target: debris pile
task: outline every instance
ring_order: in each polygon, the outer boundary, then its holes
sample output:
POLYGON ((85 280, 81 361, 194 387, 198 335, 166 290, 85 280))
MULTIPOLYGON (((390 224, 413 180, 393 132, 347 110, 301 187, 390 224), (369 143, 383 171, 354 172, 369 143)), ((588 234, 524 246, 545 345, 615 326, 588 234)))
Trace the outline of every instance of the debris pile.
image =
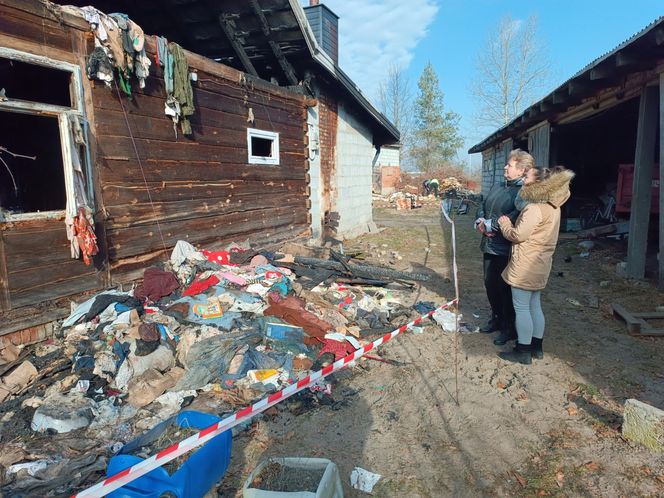
MULTIPOLYGON (((59 337, 35 348, 7 348, 0 353, 0 395, 1 453, 0 464, 4 469, 2 494, 38 492, 42 496, 75 491, 74 486, 88 484, 100 477, 106 460, 137 435, 158 425, 185 407, 224 416, 298 380, 419 315, 415 309, 401 305, 410 282, 429 279, 427 274, 409 273, 365 264, 329 249, 315 251, 299 245, 299 255, 259 251, 235 244, 222 251, 202 251, 181 240, 175 247, 167 264, 145 269, 142 282, 131 291, 106 290, 77 305, 63 323, 59 337), (53 469, 84 454, 87 458, 77 463, 85 477, 71 485, 53 478, 53 469), (89 447, 71 450, 72 440, 90 442, 89 447)), ((322 383, 310 393, 314 403, 331 404, 335 401, 329 384, 322 383)))

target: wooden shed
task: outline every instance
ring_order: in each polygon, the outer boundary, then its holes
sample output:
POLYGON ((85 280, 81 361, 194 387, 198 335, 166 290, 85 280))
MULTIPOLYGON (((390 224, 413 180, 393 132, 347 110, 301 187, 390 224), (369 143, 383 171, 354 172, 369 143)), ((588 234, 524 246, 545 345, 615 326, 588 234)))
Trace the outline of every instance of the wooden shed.
POLYGON ((644 278, 649 232, 659 234, 659 287, 664 288, 664 216, 661 176, 664 172, 664 157, 661 152, 664 147, 664 19, 663 16, 609 52, 596 59, 542 99, 529 107, 513 120, 471 148, 468 153, 482 153, 483 166, 482 190, 485 194, 495 183, 502 180, 502 171, 508 152, 514 148, 528 150, 535 158, 538 166, 546 167, 561 164, 575 171, 577 175, 573 183, 571 206, 581 197, 591 198, 606 194, 614 197, 620 193, 630 207, 623 207, 623 216, 629 216, 629 239, 626 271, 630 277, 644 278), (659 191, 658 206, 652 212, 659 212, 659 220, 651 216, 652 190, 659 191), (627 172, 633 172, 633 181, 627 186, 627 172), (625 185, 633 190, 629 196, 624 195, 625 185))

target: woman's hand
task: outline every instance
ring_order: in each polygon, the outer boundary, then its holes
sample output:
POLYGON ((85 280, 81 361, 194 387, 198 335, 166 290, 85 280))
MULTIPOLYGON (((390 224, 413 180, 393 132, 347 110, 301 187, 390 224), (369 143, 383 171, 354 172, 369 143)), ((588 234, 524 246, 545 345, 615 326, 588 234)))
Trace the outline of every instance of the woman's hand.
POLYGON ((508 216, 504 215, 498 219, 498 223, 501 229, 506 229, 504 228, 512 227, 512 222, 511 220, 508 216))

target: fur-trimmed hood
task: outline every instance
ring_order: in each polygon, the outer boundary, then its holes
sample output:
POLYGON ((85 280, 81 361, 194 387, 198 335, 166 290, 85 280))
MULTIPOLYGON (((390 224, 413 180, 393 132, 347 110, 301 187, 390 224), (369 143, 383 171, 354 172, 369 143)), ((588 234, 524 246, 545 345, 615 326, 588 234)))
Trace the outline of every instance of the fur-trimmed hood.
POLYGON ((519 194, 521 198, 529 203, 547 203, 557 208, 566 202, 570 196, 569 185, 575 174, 572 170, 561 170, 563 171, 554 172, 546 179, 522 187, 519 194))

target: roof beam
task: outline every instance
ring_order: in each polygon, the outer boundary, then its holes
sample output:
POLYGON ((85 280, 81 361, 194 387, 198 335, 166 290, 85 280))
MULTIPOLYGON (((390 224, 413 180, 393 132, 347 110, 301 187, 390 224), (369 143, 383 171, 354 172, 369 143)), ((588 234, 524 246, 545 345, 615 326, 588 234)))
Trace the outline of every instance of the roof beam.
POLYGON ((626 51, 618 51, 615 56, 615 63, 617 67, 625 67, 634 65, 638 63, 639 59, 633 55, 625 52, 626 51))
POLYGON ((552 98, 552 102, 554 105, 565 104, 567 101, 567 95, 565 95, 561 92, 557 91, 555 91, 552 98))
POLYGON ((263 32, 267 39, 270 46, 286 77, 291 85, 298 85, 298 79, 292 66, 286 58, 278 44, 272 38, 272 31, 270 26, 258 1, 259 0, 250 0, 250 3, 261 25, 263 32))
POLYGON ((219 23, 231 45, 246 71, 252 75, 258 77, 258 73, 249 58, 235 30, 236 25, 230 16, 223 14, 219 16, 219 23))
POLYGON ((578 96, 588 90, 588 85, 576 80, 571 80, 568 84, 568 92, 570 96, 578 96))
POLYGON ((607 63, 602 64, 597 66, 591 69, 589 76, 590 81, 593 81, 605 79, 615 74, 615 68, 611 66, 611 65, 607 63))
POLYGON ((664 28, 660 28, 655 31, 655 41, 658 46, 664 44, 664 28))

